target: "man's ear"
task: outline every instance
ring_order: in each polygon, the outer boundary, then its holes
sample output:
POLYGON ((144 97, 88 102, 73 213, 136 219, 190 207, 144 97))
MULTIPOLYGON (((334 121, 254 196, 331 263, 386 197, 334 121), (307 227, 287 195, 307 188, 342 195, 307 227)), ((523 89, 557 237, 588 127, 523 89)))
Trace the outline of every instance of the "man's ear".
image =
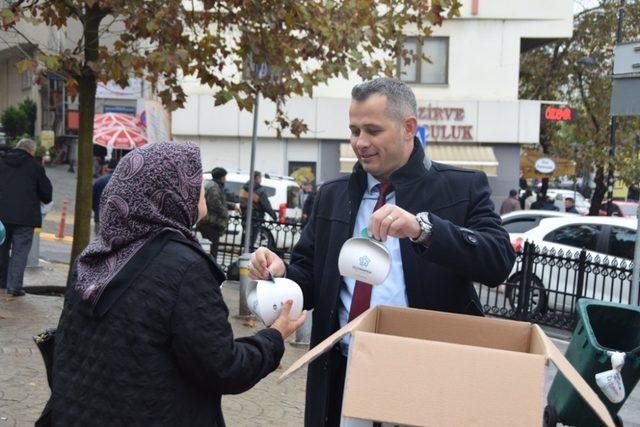
POLYGON ((418 124, 417 119, 415 116, 410 116, 405 119, 403 123, 403 128, 405 135, 405 140, 408 140, 413 141, 413 138, 416 134, 418 124))

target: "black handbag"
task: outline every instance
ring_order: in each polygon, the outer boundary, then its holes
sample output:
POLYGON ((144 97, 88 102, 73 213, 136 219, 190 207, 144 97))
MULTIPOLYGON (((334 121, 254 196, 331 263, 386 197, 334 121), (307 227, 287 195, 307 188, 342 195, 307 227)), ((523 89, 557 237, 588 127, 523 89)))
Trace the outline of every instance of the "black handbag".
POLYGON ((43 332, 33 337, 34 341, 41 353, 45 365, 48 383, 50 388, 52 387, 52 375, 55 341, 56 329, 48 329, 43 332))

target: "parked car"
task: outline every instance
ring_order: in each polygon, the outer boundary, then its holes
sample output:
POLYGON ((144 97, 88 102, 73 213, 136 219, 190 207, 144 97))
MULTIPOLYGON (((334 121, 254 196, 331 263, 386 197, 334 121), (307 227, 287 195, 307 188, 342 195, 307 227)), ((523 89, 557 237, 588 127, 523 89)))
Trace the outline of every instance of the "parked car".
MULTIPOLYGON (((610 263, 631 263, 634 254, 636 230, 638 226, 637 219, 613 217, 600 217, 567 216, 542 219, 538 226, 514 238, 511 243, 517 251, 522 249, 525 240, 550 250, 576 253, 585 248, 587 256, 603 259, 607 257, 610 263)), ((575 295, 578 281, 578 269, 551 263, 547 258, 545 262, 534 262, 533 268, 531 308, 533 312, 543 314, 549 309, 566 313, 574 310, 576 301, 575 295)), ((599 268, 594 268, 584 276, 582 296, 602 300, 627 303, 629 299, 629 286, 621 286, 621 279, 611 274, 603 275, 599 268)), ((508 280, 509 284, 518 284, 523 278, 522 265, 516 264, 508 280)), ((507 298, 513 307, 517 306, 518 286, 508 286, 505 291, 507 298)))
POLYGON ((526 232, 538 226, 543 218, 562 217, 575 217, 576 214, 555 211, 543 210, 521 210, 508 213, 501 216, 502 220, 502 225, 511 236, 512 240, 526 232))
MULTIPOLYGON (((625 217, 635 218, 637 214, 639 203, 637 202, 633 202, 615 201, 615 199, 612 203, 612 216, 625 217)), ((607 216, 608 208, 608 201, 601 204, 599 212, 599 216, 607 216)))
MULTIPOLYGON (((273 209, 277 214, 281 205, 285 205, 285 216, 288 222, 299 222, 302 216, 302 206, 301 201, 302 189, 291 177, 281 176, 264 173, 261 184, 263 190, 267 195, 273 209)), ((299 238, 299 234, 288 232, 284 229, 273 231, 264 228, 260 230, 256 244, 260 246, 266 246, 272 249, 286 248, 293 247, 299 238)), ((243 226, 238 213, 230 210, 230 220, 226 235, 222 237, 220 242, 222 249, 232 250, 240 251, 242 243, 243 226)), ((249 174, 236 171, 227 173, 225 188, 233 194, 238 195, 240 190, 249 180, 249 174)), ((211 180, 210 173, 205 173, 202 177, 206 180, 211 180)), ((265 220, 273 219, 265 213, 265 220)))

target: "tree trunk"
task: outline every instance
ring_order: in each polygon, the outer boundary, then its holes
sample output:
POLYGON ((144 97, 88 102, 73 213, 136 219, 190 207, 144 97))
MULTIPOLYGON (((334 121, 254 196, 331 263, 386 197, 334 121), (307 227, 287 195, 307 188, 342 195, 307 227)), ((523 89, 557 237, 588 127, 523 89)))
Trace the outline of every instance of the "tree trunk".
POLYGON ((95 99, 97 83, 95 73, 86 63, 98 60, 99 35, 98 30, 102 16, 99 9, 95 6, 84 8, 86 13, 83 38, 85 45, 85 62, 79 82, 79 132, 77 168, 77 179, 75 213, 73 243, 70 262, 69 279, 71 275, 71 271, 77 257, 89 243, 92 207, 93 161, 93 124, 95 109, 95 99))
POLYGON ((606 188, 604 170, 604 166, 600 165, 596 167, 596 172, 594 181, 596 185, 593 194, 591 201, 591 204, 589 212, 589 216, 598 216, 601 205, 605 194, 606 188))

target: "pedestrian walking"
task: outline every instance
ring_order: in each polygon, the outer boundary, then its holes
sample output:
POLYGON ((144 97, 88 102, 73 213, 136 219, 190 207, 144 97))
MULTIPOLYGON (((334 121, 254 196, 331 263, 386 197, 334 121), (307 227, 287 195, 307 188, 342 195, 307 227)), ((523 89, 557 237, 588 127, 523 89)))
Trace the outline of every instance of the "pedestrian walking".
POLYGON ((547 199, 546 194, 546 193, 540 190, 539 190, 537 191, 536 192, 536 199, 535 201, 531 203, 530 208, 533 210, 543 210, 547 199))
POLYGON ((579 214, 579 213, 575 206, 575 201, 572 197, 568 197, 564 199, 565 212, 579 214))
MULTIPOLYGON (((483 310, 474 286, 475 282, 497 287, 508 276, 515 259, 513 248, 490 199, 491 190, 484 172, 466 170, 434 162, 427 158, 416 134, 417 126, 416 100, 411 88, 399 80, 380 78, 354 86, 349 112, 350 142, 358 160, 350 175, 325 182, 317 194, 314 209, 287 266, 275 253, 266 248, 259 248, 251 257, 249 276, 255 279, 268 277, 268 268, 276 277, 285 275, 302 287, 306 309, 313 309, 311 348, 370 307, 382 304, 411 307, 482 316, 483 310), (384 242, 392 257, 392 266, 386 281, 376 286, 341 276, 338 269, 338 258, 341 246, 349 238, 359 236, 365 230, 371 236, 384 242)), ((346 336, 333 349, 310 363, 307 377, 305 426, 337 426, 340 422, 342 395, 350 338, 346 336)))
POLYGON ((317 188, 312 186, 308 193, 306 199, 304 200, 302 212, 302 221, 303 227, 307 223, 311 215, 316 196, 317 188))
MULTIPOLYGON (((265 214, 269 215, 276 222, 277 216, 273 209, 266 193, 262 187, 262 175, 260 171, 254 171, 253 180, 254 178, 254 185, 252 201, 252 224, 250 236, 250 250, 252 250, 257 237, 260 233, 265 218, 265 214)), ((248 212, 249 194, 249 181, 240 189, 239 196, 241 213, 243 225, 243 246, 246 236, 246 221, 248 212)))
POLYGON ((121 160, 103 194, 101 214, 101 236, 93 240, 79 256, 75 266, 56 333, 51 396, 37 425, 66 425, 224 426, 220 396, 245 392, 277 368, 284 351, 284 340, 305 321, 305 313, 293 322, 288 319, 292 301, 286 302, 280 316, 273 325, 249 337, 234 340, 220 286, 225 277, 222 271, 202 249, 191 230, 206 213, 199 148, 193 143, 157 142, 133 151, 121 160))
POLYGON ((92 209, 94 213, 94 231, 97 236, 99 234, 100 226, 100 205, 101 196, 106 186, 110 180, 118 163, 118 159, 112 158, 107 164, 107 168, 106 173, 94 181, 92 192, 92 209))
POLYGON ((530 189, 525 190, 524 199, 524 204, 523 209, 527 210, 532 209, 531 205, 536 201, 536 197, 530 189))
POLYGON ((500 209, 500 215, 516 211, 521 210, 520 202, 518 198, 518 192, 514 189, 509 190, 509 195, 503 202, 500 209))
POLYGON ((199 221, 197 228, 203 236, 211 242, 210 249, 210 253, 214 260, 217 258, 220 238, 227 229, 229 216, 228 210, 235 210, 235 203, 227 200, 225 189, 227 171, 223 168, 217 167, 211 170, 212 183, 205 187, 205 197, 207 209, 207 213, 203 219, 199 221))
POLYGON ((24 295, 23 284, 23 279, 29 253, 32 244, 34 229, 42 226, 41 203, 48 204, 52 199, 52 185, 46 174, 44 169, 33 157, 37 144, 31 139, 21 139, 15 149, 10 150, 0 158, 0 218, 6 229, 6 243, 0 247, 0 288, 7 288, 7 294, 18 297, 24 295))

